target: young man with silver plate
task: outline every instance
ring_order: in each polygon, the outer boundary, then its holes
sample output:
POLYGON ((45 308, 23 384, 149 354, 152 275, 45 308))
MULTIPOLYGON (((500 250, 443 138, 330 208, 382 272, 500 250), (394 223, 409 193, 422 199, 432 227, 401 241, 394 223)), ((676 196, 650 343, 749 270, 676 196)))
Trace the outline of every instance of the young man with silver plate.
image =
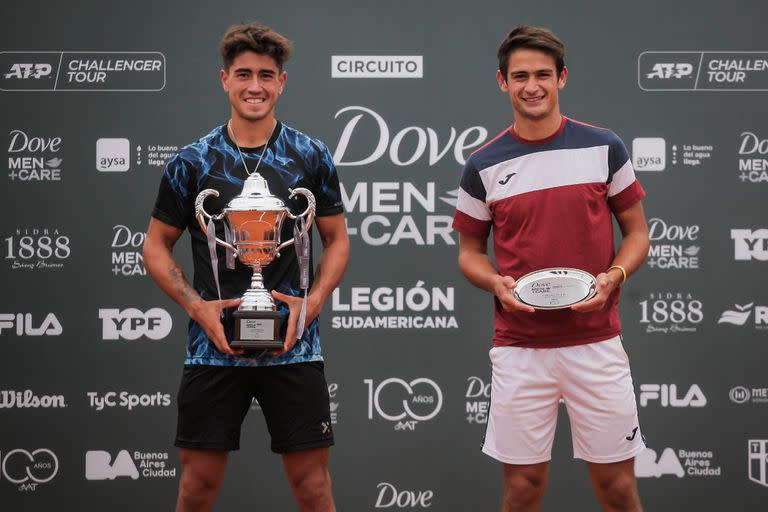
POLYGON ((567 82, 563 43, 548 29, 522 26, 509 33, 498 49, 497 85, 511 100, 515 124, 471 155, 464 168, 453 225, 460 235, 459 268, 472 284, 494 294, 494 338, 490 356, 492 364, 491 406, 483 452, 504 463, 504 511, 532 511, 540 508, 546 484, 559 402, 564 401, 571 423, 574 457, 586 460, 597 497, 605 510, 641 511, 634 473, 634 459, 644 448, 628 361, 622 345, 618 305, 621 284, 643 263, 649 248, 648 231, 641 201, 644 195, 623 142, 612 132, 567 118, 560 113, 558 94, 567 82), (617 220, 623 236, 617 252, 614 247, 612 217, 617 220), (492 230, 496 268, 488 258, 487 239, 492 230))
POLYGON ((299 510, 335 511, 328 468, 328 449, 333 443, 328 392, 320 347, 317 316, 327 298, 338 284, 348 261, 349 249, 338 178, 330 152, 323 143, 275 119, 275 106, 288 78, 283 66, 292 51, 290 42, 267 26, 251 24, 230 27, 220 42, 224 67, 219 77, 231 105, 231 119, 196 142, 182 148, 166 165, 144 245, 144 264, 152 277, 190 316, 185 364, 178 399, 177 443, 182 467, 177 511, 210 510, 220 490, 229 451, 239 449, 240 427, 255 397, 258 401, 270 431, 272 450, 280 455, 299 510), (185 229, 189 229, 194 265, 194 281, 190 285, 172 256, 173 247, 185 229), (314 218, 323 246, 322 258, 313 277, 311 238, 307 234, 314 218), (245 350, 265 346, 273 349, 245 350))

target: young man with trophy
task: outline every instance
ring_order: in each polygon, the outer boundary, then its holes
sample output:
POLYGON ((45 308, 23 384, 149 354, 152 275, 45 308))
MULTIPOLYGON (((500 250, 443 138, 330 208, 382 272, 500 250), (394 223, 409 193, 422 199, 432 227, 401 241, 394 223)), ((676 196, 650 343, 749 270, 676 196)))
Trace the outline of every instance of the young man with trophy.
POLYGON ((565 86, 568 73, 564 63, 564 45, 547 29, 522 26, 511 31, 500 45, 497 83, 510 99, 514 113, 514 124, 469 157, 463 172, 453 226, 460 233, 459 268, 472 284, 494 294, 491 403, 483 452, 503 463, 504 511, 539 511, 545 490, 559 402, 563 400, 571 423, 574 457, 586 460, 595 492, 605 511, 641 511, 634 473, 634 457, 644 449, 628 360, 623 347, 617 306, 622 283, 643 263, 649 248, 648 231, 641 201, 644 196, 624 144, 613 132, 568 119, 559 112, 558 93, 565 86), (618 251, 614 250, 612 217, 616 218, 623 236, 618 251), (492 229, 495 267, 488 257, 487 239, 492 229))
POLYGON ((291 42, 268 27, 256 24, 230 26, 220 43, 224 67, 219 77, 231 104, 231 119, 199 140, 181 149, 166 165, 144 245, 144 265, 159 287, 183 307, 190 317, 185 364, 178 399, 177 442, 182 468, 177 511, 210 510, 220 490, 229 450, 238 450, 241 424, 255 397, 262 409, 270 433, 272 450, 280 454, 295 498, 301 510, 335 511, 328 468, 328 448, 333 444, 328 393, 320 347, 317 315, 342 276, 349 256, 349 240, 346 232, 338 176, 326 145, 275 119, 275 106, 288 79, 282 65, 290 58, 291 42), (173 247, 185 229, 190 232, 194 269, 193 283, 189 283, 173 257, 173 247), (314 220, 324 248, 314 276, 310 228, 314 220))

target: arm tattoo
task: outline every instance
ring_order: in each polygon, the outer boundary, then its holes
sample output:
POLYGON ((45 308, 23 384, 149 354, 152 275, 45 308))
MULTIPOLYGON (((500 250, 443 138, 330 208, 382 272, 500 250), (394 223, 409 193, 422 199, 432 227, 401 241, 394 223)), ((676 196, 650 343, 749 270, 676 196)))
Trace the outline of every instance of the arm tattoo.
POLYGON ((201 298, 191 286, 188 282, 181 268, 175 265, 168 269, 171 281, 182 299, 189 301, 197 300, 201 298))

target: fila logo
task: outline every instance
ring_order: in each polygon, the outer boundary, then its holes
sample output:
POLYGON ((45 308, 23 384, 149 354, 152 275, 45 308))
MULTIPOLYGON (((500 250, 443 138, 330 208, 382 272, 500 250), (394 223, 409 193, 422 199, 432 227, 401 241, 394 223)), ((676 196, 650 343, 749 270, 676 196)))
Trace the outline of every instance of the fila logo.
POLYGON ((503 179, 498 182, 501 185, 506 185, 512 177, 516 175, 518 173, 508 173, 503 179))
POLYGON ((13 78, 20 79, 29 79, 27 78, 39 79, 50 75, 53 67, 47 63, 16 63, 11 66, 10 71, 3 76, 7 79, 13 78))
POLYGON ((690 76, 693 70, 693 65, 689 63, 656 63, 653 67, 651 72, 647 74, 647 78, 660 78, 664 79, 675 78, 684 78, 690 76))
POLYGON ((661 407, 704 407, 707 403, 707 399, 697 384, 693 384, 683 398, 679 398, 676 384, 642 384, 640 387, 640 404, 643 408, 648 405, 649 401, 660 400, 661 407))
POLYGON ((15 327, 16 336, 56 336, 61 335, 63 331, 60 323, 54 313, 49 313, 39 326, 35 327, 31 313, 24 314, 0 313, 0 334, 3 334, 3 329, 11 329, 15 327))

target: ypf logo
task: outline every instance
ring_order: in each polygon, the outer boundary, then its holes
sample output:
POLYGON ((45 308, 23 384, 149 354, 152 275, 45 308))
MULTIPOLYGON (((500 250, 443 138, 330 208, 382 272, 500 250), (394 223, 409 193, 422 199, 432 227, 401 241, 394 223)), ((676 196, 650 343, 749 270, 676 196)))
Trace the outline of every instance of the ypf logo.
POLYGON ((124 172, 129 170, 130 166, 130 144, 129 139, 123 138, 99 138, 96 143, 96 167, 98 171, 105 172, 124 172))
POLYGON ((38 485, 50 482, 58 474, 59 464, 56 454, 48 449, 42 448, 30 452, 23 449, 14 449, 4 454, 0 452, 0 474, 6 481, 19 486, 18 491, 34 491, 38 485))
POLYGON ((443 401, 442 389, 432 380, 427 378, 417 378, 409 382, 399 378, 388 378, 375 386, 373 379, 363 379, 368 386, 368 418, 373 419, 375 410, 381 418, 391 422, 395 422, 394 430, 414 430, 417 423, 431 420, 440 412, 443 401))
POLYGON ((16 63, 12 64, 8 72, 4 74, 4 79, 22 79, 20 80, 33 79, 38 80, 44 78, 50 78, 52 70, 52 65, 48 63, 16 63))
POLYGON ((746 229, 731 229, 731 237, 734 241, 735 256, 735 260, 740 261, 746 261, 754 259, 761 261, 768 261, 768 229, 763 228, 754 230, 746 229))
POLYGON ((643 137, 641 138, 634 138, 632 144, 633 166, 636 171, 664 171, 666 163, 666 143, 664 138, 656 137, 643 137))
POLYGON ((170 332, 172 327, 172 319, 168 312, 160 308, 151 308, 145 313, 135 308, 130 308, 123 310, 111 309, 99 309, 99 317, 102 321, 102 336, 104 340, 117 340, 121 339, 134 340, 144 337, 154 340, 164 339, 170 332))

